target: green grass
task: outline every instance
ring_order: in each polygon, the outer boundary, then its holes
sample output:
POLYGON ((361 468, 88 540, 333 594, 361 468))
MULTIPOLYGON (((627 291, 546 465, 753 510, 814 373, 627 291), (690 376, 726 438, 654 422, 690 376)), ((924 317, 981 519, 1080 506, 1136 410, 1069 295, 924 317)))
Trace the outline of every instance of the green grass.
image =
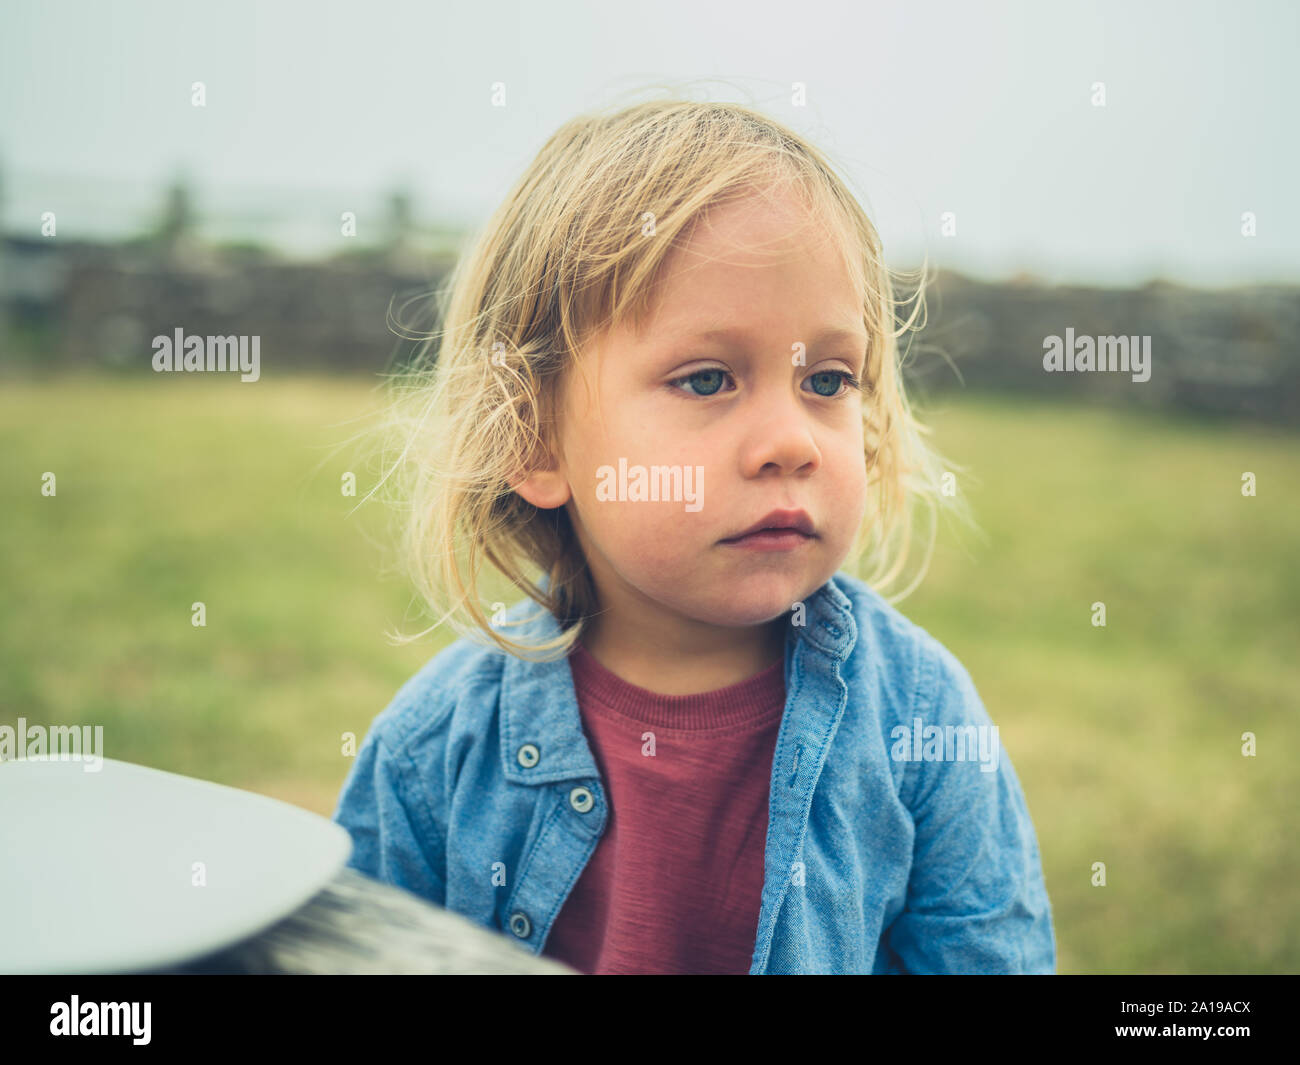
MULTIPOLYGON (((1244 426, 957 396, 932 413, 938 447, 972 472, 961 481, 985 537, 944 526, 926 581, 899 608, 945 643, 968 667, 1023 784, 1038 833, 1057 928, 1060 972, 1294 972, 1300 969, 1300 847, 1296 846, 1300 575, 1292 556, 1300 535, 1298 436, 1244 426), (1258 497, 1240 496, 1241 473, 1257 474, 1258 497), (1242 732, 1257 734, 1257 757, 1240 755, 1242 732), (1091 625, 1091 603, 1106 603, 1107 627, 1091 625), (1106 862, 1107 886, 1090 884, 1095 861, 1106 862)), ((353 451, 336 449, 380 399, 369 383, 340 379, 238 380, 68 378, 0 386, 0 494, 5 510, 0 585, 0 721, 104 725, 105 755, 271 794, 328 816, 351 762, 339 752, 344 731, 361 736, 401 683, 447 641, 444 635, 395 648, 383 633, 424 628, 401 581, 381 578, 383 515, 340 494, 340 474, 355 467, 353 451), (206 603, 207 626, 191 626, 191 602, 206 603), (57 474, 57 496, 40 495, 43 472, 57 474)), ((375 472, 357 469, 359 499, 375 472)))
POLYGON ((1300 911, 1293 886, 1300 874, 1297 702, 1300 695, 1300 575, 1293 548, 1300 539, 1300 451, 1296 435, 1232 425, 962 397, 931 416, 942 452, 970 469, 969 498, 985 537, 943 530, 926 582, 899 607, 944 642, 969 669, 1020 776, 1036 826, 1055 914, 1061 972, 1300 972, 1300 911), (1241 496, 1242 472, 1256 473, 1257 497, 1241 496), (1107 886, 1092 887, 1092 863, 1106 862, 1107 886), (1243 758, 1241 735, 1256 734, 1257 756, 1243 758), (1091 624, 1093 602, 1106 605, 1106 627, 1091 624))

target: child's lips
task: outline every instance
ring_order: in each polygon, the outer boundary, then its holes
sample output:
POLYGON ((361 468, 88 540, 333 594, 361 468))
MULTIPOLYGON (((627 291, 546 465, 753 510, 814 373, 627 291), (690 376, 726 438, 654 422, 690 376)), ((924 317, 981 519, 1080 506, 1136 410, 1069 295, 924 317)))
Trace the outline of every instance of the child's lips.
POLYGON ((815 527, 810 515, 802 509, 783 509, 772 511, 734 536, 726 539, 721 542, 737 542, 751 535, 766 531, 793 531, 808 537, 815 536, 815 527))
POLYGON ((776 551, 791 550, 817 538, 790 528, 760 530, 741 537, 723 540, 721 544, 747 549, 765 551, 776 551))

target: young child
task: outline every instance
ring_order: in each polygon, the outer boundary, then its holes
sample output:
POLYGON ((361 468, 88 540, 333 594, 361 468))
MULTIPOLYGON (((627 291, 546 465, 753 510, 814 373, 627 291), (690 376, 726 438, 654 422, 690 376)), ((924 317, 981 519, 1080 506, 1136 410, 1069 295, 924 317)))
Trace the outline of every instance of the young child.
POLYGON ((410 513, 404 540, 415 585, 460 635, 404 685, 363 741, 334 813, 356 844, 349 864, 588 973, 1052 973, 1055 936, 1034 828, 1016 775, 969 675, 954 655, 880 596, 907 558, 913 503, 938 504, 941 466, 902 394, 892 285, 872 223, 823 155, 787 128, 740 105, 665 99, 572 120, 547 142, 449 279, 435 359, 406 377, 395 420, 410 513), (527 596, 510 607, 479 602, 478 577, 485 559, 527 596), (869 549, 873 572, 866 581, 840 569, 869 549))

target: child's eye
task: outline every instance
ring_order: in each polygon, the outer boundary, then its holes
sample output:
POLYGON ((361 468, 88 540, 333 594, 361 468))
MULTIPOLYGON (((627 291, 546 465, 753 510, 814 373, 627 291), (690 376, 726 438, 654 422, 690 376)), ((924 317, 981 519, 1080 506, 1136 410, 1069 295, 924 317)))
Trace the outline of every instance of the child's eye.
POLYGON ((683 382, 692 382, 702 379, 704 380, 703 390, 692 394, 707 396, 716 394, 722 385, 722 378, 730 376, 729 372, 719 369, 711 368, 697 371, 669 382, 674 385, 679 385, 683 382))
POLYGON ((861 386, 860 380, 848 371, 832 370, 834 371, 822 371, 811 375, 808 379, 814 383, 814 388, 822 398, 837 398, 837 395, 847 395, 847 391, 840 394, 837 379, 842 379, 845 385, 850 389, 860 390, 861 386), (821 384, 833 390, 826 392, 821 391, 821 384))

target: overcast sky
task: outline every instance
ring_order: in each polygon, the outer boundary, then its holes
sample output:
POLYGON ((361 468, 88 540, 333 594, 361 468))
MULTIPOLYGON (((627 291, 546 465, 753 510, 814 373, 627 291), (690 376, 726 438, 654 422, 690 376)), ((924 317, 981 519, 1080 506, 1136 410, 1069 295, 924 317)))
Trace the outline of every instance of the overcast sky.
POLYGON ((659 0, 647 5, 612 2, 327 2, 0 2, 0 157, 6 229, 36 231, 41 210, 57 211, 60 235, 130 228, 175 172, 191 174, 203 206, 246 229, 324 247, 338 238, 338 214, 351 208, 368 221, 380 196, 400 181, 409 185, 421 216, 474 225, 482 220, 555 127, 579 112, 664 80, 693 85, 696 96, 749 102, 812 138, 843 168, 881 231, 891 263, 911 266, 927 251, 933 264, 998 278, 1028 269, 1054 280, 1120 285, 1162 276, 1208 285, 1300 278, 1297 123, 1300 4, 1284 2, 904 2, 659 0), (791 106, 793 82, 807 84, 807 106, 791 106), (205 82, 206 107, 192 107, 190 85, 205 82), (492 83, 506 84, 506 107, 491 106, 492 83), (1243 237, 1241 215, 1255 213, 1257 236, 1243 237), (945 211, 956 214, 956 236, 940 234, 945 211), (1092 106, 1094 82, 1105 84, 1105 107, 1092 106))

